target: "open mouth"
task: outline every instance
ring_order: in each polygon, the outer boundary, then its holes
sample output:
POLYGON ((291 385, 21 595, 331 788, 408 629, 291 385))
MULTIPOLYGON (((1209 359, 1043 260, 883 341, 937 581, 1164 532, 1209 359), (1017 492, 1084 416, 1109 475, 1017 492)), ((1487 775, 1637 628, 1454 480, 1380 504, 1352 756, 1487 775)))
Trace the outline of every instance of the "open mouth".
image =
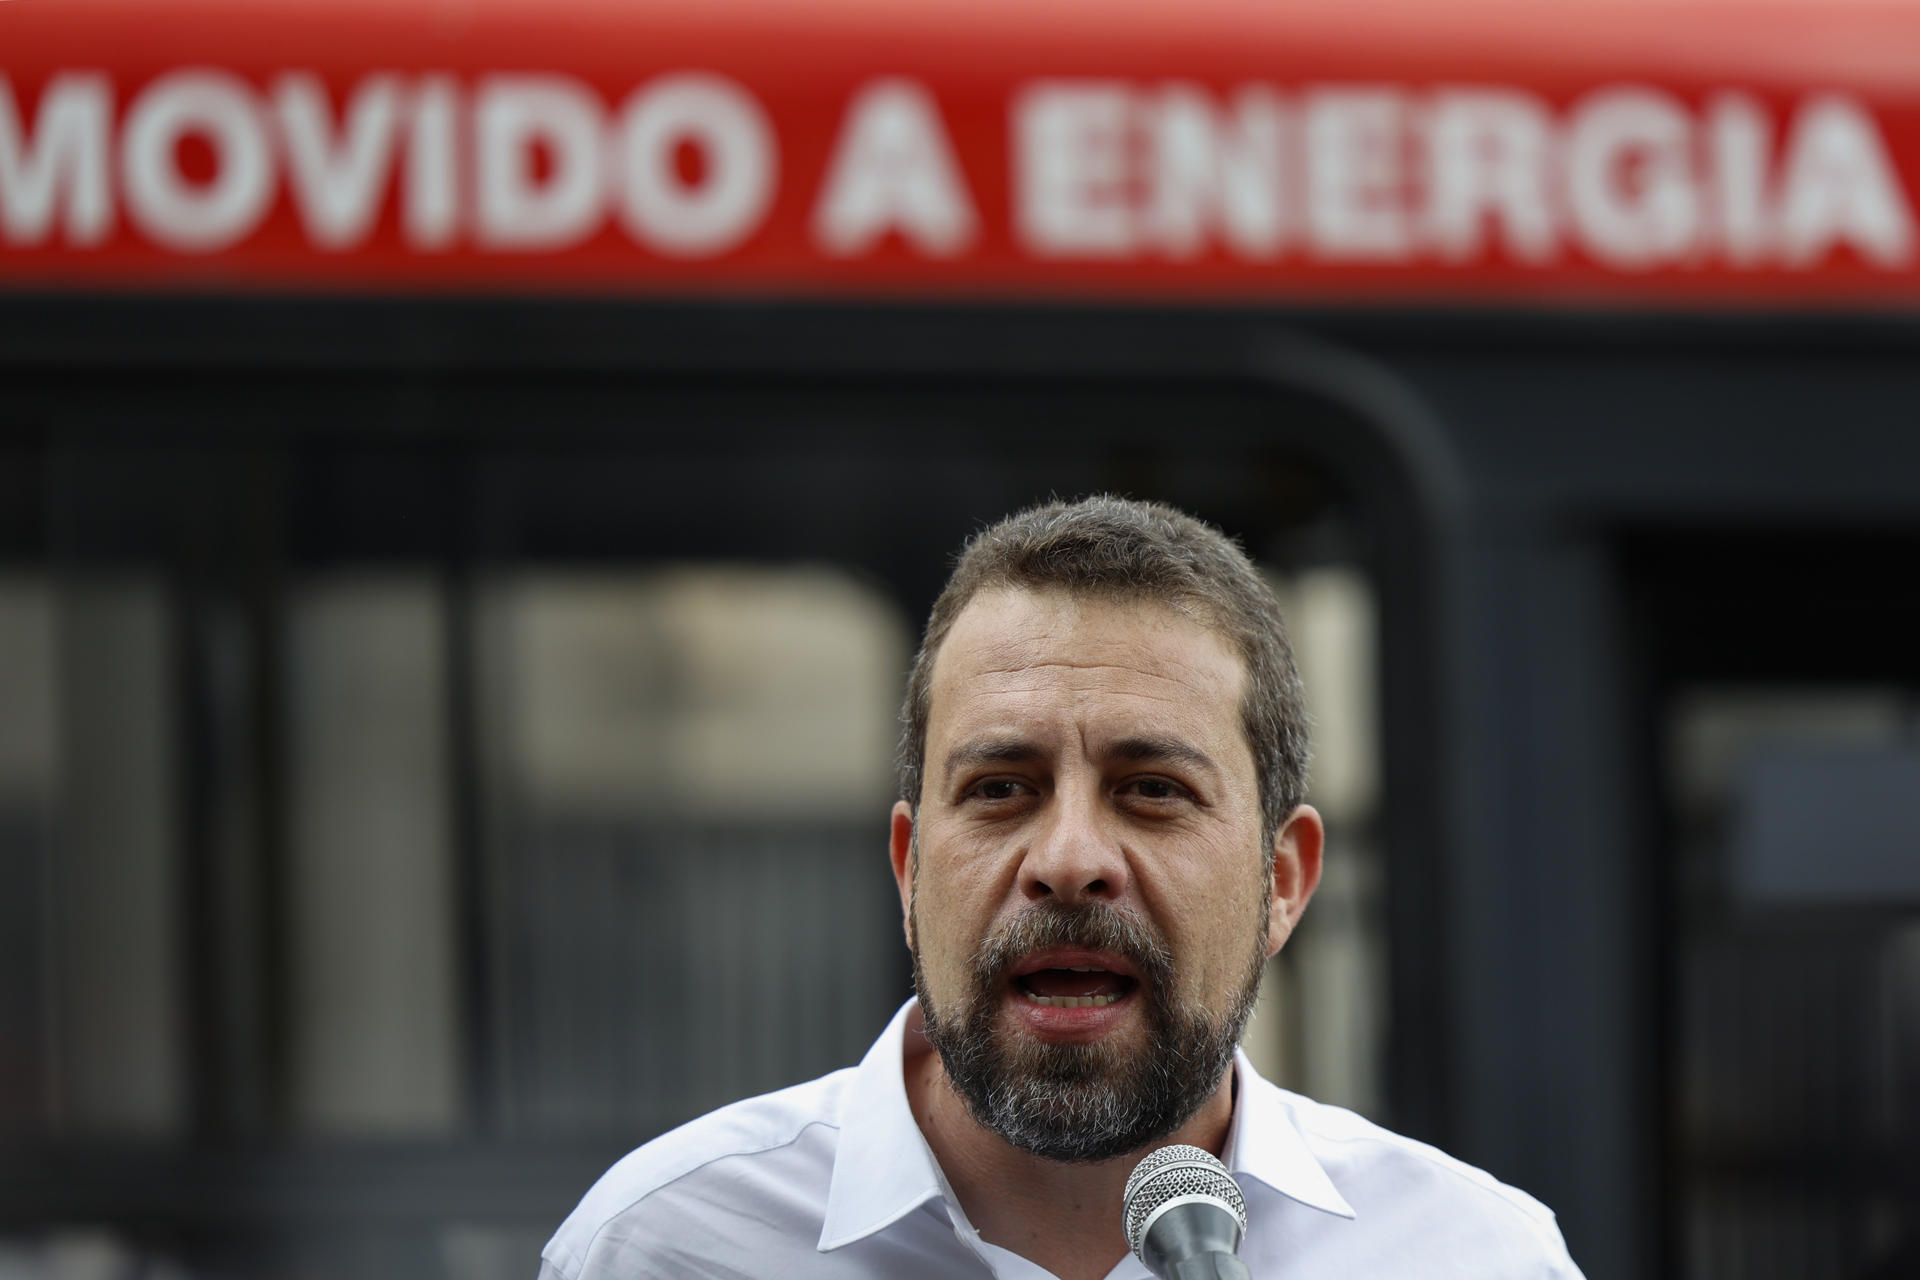
POLYGON ((1014 979, 1014 987, 1028 1003, 1051 1008, 1097 1008, 1113 1004, 1131 992, 1137 983, 1132 976, 1093 964, 1073 964, 1056 967, 1041 967, 1018 973, 1014 979))

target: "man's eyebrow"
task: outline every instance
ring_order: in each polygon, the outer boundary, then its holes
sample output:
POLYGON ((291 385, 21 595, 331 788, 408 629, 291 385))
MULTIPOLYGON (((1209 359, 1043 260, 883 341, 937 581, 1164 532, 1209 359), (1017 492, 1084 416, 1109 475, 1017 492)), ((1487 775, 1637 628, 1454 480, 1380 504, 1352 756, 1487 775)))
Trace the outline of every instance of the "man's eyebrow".
POLYGON ((1039 759, 1043 754, 1041 748, 1031 740, 1019 738, 987 738, 963 744, 952 751, 944 761, 944 776, 950 778, 957 771, 965 767, 991 764, 1024 763, 1039 759))
POLYGON ((1178 739, 1157 737, 1132 737, 1115 742, 1107 753, 1112 757, 1126 761, 1179 763, 1217 773, 1219 768, 1212 759, 1197 748, 1178 739))

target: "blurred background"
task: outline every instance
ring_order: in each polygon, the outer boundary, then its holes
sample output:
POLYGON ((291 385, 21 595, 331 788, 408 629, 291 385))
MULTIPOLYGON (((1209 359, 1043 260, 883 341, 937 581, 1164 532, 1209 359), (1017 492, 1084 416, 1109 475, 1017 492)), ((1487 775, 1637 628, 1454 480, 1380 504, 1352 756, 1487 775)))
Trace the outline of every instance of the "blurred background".
POLYGON ((1312 793, 1331 829, 1325 885, 1268 980, 1246 1047, 1277 1081, 1438 1144, 1545 1199, 1593 1280, 1920 1275, 1920 440, 1920 15, 1875 0, 1492 0, 1248 11, 1227 2, 891 7, 734 0, 693 11, 636 3, 19 0, 0 7, 0 1280, 532 1277, 544 1238, 620 1153, 716 1105, 855 1062, 911 987, 885 848, 897 706, 918 630, 965 536, 1031 501, 1105 490, 1180 504, 1240 538, 1282 597, 1318 726, 1312 793))

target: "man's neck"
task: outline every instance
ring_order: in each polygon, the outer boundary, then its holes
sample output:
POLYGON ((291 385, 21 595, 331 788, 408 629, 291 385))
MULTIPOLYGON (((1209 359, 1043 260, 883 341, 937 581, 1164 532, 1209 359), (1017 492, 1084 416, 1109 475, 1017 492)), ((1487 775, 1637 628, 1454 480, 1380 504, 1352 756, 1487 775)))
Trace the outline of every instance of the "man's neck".
POLYGON ((1194 1117, 1172 1134, 1144 1149, 1098 1163, 1064 1163, 1045 1159, 1015 1147, 977 1123, 951 1085, 935 1052, 915 1052, 911 1042, 905 1065, 905 1087, 915 1119, 956 1198, 983 1239, 1022 1256, 1064 1280, 1100 1280, 1127 1254, 1121 1200, 1127 1176, 1148 1150, 1169 1143, 1189 1143, 1220 1155, 1225 1145, 1233 1112, 1233 1074, 1230 1070, 1194 1117))

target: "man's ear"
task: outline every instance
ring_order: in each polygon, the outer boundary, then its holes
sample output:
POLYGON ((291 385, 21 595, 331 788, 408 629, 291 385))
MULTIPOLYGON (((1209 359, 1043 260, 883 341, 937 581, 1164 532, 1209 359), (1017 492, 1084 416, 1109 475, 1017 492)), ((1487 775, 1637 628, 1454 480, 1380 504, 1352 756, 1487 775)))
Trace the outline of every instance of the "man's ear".
POLYGON ((1321 876, 1325 826, 1313 806, 1302 804, 1292 811, 1275 835, 1268 941, 1268 957, 1278 952, 1287 940, 1316 889, 1321 876))
POLYGON ((900 899, 903 918, 903 928, 910 948, 913 944, 910 909, 912 897, 912 856, 914 821, 912 809, 905 800, 896 802, 891 812, 890 833, 890 860, 900 899))

